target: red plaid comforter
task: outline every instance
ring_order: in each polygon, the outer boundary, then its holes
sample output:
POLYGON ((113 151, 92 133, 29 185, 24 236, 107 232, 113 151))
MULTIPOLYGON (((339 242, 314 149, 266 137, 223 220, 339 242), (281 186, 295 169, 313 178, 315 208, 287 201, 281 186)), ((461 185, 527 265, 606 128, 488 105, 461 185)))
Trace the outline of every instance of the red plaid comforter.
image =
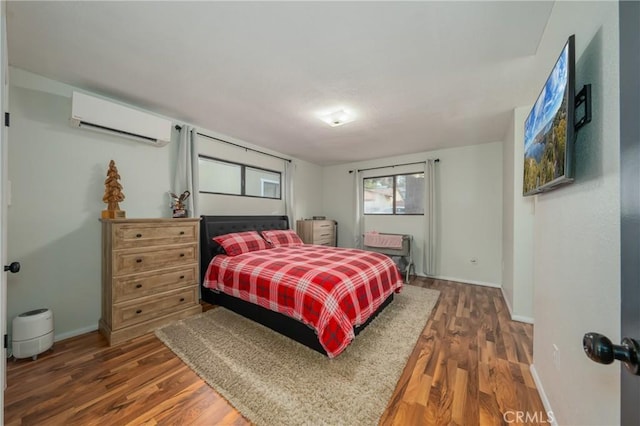
POLYGON ((401 290, 403 282, 396 266, 390 258, 379 253, 315 245, 272 248, 234 256, 218 255, 210 263, 205 279, 204 286, 233 296, 294 318, 314 328, 321 344, 331 358, 340 354, 354 338, 353 327, 363 324, 391 293, 401 290))

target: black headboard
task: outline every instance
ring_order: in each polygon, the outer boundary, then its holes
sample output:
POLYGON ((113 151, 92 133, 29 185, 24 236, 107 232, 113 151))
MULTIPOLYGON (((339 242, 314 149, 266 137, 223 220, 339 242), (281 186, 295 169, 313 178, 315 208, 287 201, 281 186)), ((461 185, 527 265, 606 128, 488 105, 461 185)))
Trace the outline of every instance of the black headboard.
POLYGON ((201 216, 200 233, 200 283, 204 283, 204 277, 211 259, 218 254, 224 253, 221 248, 216 242, 212 240, 213 237, 230 233, 254 230, 259 231, 264 230, 277 229, 284 230, 289 229, 289 225, 287 216, 206 216, 201 216))

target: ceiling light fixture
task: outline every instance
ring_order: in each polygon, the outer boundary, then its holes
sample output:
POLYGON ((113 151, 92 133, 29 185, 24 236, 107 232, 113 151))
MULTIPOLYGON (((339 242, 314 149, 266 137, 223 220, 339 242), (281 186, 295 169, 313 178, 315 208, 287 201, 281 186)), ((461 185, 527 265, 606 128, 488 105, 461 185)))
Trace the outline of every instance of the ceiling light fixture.
POLYGON ((333 127, 339 126, 351 122, 356 118, 354 116, 343 109, 324 115, 320 116, 320 119, 328 124, 333 127))

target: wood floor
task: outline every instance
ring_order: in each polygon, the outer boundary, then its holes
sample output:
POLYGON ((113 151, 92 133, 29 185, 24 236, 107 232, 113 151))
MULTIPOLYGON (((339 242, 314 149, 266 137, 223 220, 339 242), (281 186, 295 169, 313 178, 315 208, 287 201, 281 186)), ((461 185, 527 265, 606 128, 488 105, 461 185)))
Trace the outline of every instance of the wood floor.
MULTIPOLYGON (((4 418, 6 425, 114 425, 135 424, 156 425, 243 425, 248 423, 243 417, 194 373, 151 333, 118 346, 110 347, 96 331, 88 334, 56 343, 53 350, 41 355, 37 360, 8 360, 4 418)), ((544 420, 544 409, 529 371, 532 355, 532 326, 511 321, 499 289, 417 278, 411 284, 441 290, 441 297, 410 358, 380 423, 386 425, 498 425, 511 423, 519 413, 529 413, 528 420, 544 420)))

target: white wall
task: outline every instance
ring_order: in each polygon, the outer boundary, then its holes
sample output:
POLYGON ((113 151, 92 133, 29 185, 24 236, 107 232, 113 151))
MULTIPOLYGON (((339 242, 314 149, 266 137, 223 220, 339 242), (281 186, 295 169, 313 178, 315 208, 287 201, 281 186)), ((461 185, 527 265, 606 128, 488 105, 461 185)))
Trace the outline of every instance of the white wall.
POLYGON ((511 315, 513 315, 514 277, 513 259, 514 239, 513 229, 514 217, 513 213, 514 207, 514 199, 513 195, 514 187, 514 145, 515 141, 514 126, 515 121, 512 119, 505 135, 503 145, 503 212, 502 235, 503 256, 502 263, 502 293, 511 315))
MULTIPOLYGON (((423 161, 429 158, 438 158, 437 175, 440 206, 437 226, 439 253, 436 260, 436 275, 442 278, 471 283, 497 286, 501 285, 502 230, 502 142, 441 150, 328 167, 324 168, 323 178, 324 198, 324 211, 327 216, 338 221, 339 245, 346 247, 353 246, 353 177, 349 170, 423 161), (476 266, 470 263, 472 257, 478 260, 476 266)), ((424 216, 370 216, 366 215, 364 230, 376 230, 380 232, 406 233, 414 235, 414 257, 417 272, 423 274, 424 216)), ((424 165, 415 165, 364 172, 366 176, 402 173, 423 170, 424 165)))
POLYGON ((68 123, 71 107, 71 87, 37 77, 19 70, 10 69, 10 99, 11 125, 9 129, 9 179, 11 183, 11 203, 8 210, 8 255, 22 264, 21 272, 8 277, 8 314, 9 322, 18 313, 41 307, 52 308, 55 320, 55 333, 58 338, 96 328, 100 313, 101 291, 101 236, 100 213, 107 207, 102 201, 107 168, 110 160, 114 160, 119 171, 125 199, 120 205, 128 217, 160 217, 169 215, 167 191, 171 188, 175 153, 174 144, 161 148, 70 127, 68 123))
MULTIPOLYGON (((101 237, 100 212, 106 207, 102 200, 108 163, 113 158, 119 171, 126 199, 120 204, 128 218, 153 217, 171 217, 168 192, 172 189, 177 153, 177 134, 168 146, 159 148, 117 137, 70 127, 68 121, 70 116, 72 87, 19 69, 11 68, 10 93, 11 126, 9 130, 9 177, 12 187, 12 196, 8 214, 8 257, 22 263, 21 273, 8 275, 7 316, 10 322, 16 314, 39 307, 49 307, 54 311, 56 340, 96 329, 100 314, 101 290, 101 237)), ((317 187, 322 175, 320 166, 293 159, 298 168, 295 182, 296 206, 301 215, 317 214, 323 203, 317 187)), ((212 205, 203 205, 202 214, 284 214, 284 201, 237 197, 227 197, 212 205)), ((235 160, 255 159, 237 153, 235 160)))
POLYGON ((295 172, 294 199, 295 210, 294 212, 296 220, 302 219, 325 214, 324 209, 324 203, 322 187, 323 183, 323 168, 314 164, 297 159, 294 163, 296 167, 295 172))
POLYGON ((611 425, 620 423, 619 405, 620 401, 619 381, 620 365, 605 366, 594 363, 584 355, 581 343, 583 334, 592 330, 605 334, 615 342, 620 342, 620 300, 619 97, 619 73, 618 2, 556 2, 541 45, 553 44, 560 50, 569 34, 575 33, 577 46, 577 88, 591 82, 593 99, 593 121, 579 132, 576 144, 576 180, 574 184, 536 197, 534 229, 534 308, 536 315, 534 338, 534 372, 543 393, 548 399, 558 424, 611 425), (560 349, 554 365, 553 344, 560 349))
POLYGON ((503 200, 504 204, 503 237, 503 291, 512 319, 532 323, 534 319, 533 304, 533 245, 534 197, 522 197, 523 178, 524 134, 524 122, 532 107, 528 106, 514 109, 511 124, 505 139, 503 150, 504 170, 503 200))

